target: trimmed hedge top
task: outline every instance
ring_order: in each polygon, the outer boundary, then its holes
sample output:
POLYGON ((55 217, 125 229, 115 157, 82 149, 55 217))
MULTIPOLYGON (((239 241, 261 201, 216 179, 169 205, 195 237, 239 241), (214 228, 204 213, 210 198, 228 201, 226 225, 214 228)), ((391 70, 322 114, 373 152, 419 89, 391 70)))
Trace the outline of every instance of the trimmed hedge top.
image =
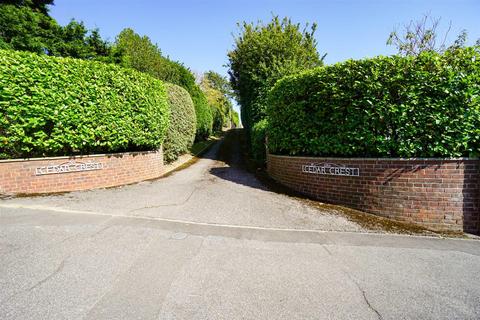
POLYGON ((281 79, 270 92, 268 114, 268 145, 270 152, 279 154, 323 156, 372 157, 478 157, 480 153, 480 54, 477 47, 446 52, 442 55, 430 52, 414 57, 381 57, 356 61, 350 61, 316 69, 281 79))
POLYGON ((46 156, 56 156, 93 153, 151 150, 159 148, 164 139, 169 119, 169 112, 165 87, 162 82, 139 72, 96 62, 64 58, 58 58, 22 52, 0 50, 0 158, 12 158, 46 156))
POLYGON ((187 153, 195 140, 196 126, 196 118, 195 109, 191 98, 188 92, 180 86, 166 83, 168 97, 171 113, 171 120, 163 147, 164 155, 164 160, 167 162, 171 162, 177 159, 179 155, 187 153))

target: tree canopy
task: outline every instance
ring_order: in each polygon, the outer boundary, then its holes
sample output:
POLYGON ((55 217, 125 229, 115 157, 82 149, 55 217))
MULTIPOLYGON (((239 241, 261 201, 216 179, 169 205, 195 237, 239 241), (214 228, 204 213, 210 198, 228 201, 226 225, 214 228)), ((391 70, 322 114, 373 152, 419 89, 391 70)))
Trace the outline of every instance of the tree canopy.
POLYGON ((231 84, 241 108, 242 122, 247 130, 247 134, 254 124, 265 117, 266 97, 267 92, 275 83, 279 79, 287 75, 318 66, 322 65, 322 61, 316 49, 317 43, 314 37, 316 25, 302 27, 294 23, 288 18, 281 19, 275 15, 270 22, 266 24, 259 22, 257 24, 244 22, 239 25, 239 34, 235 36, 235 48, 228 53, 229 61, 228 65, 231 84))
POLYGON ((213 131, 220 131, 225 127, 231 127, 239 124, 234 124, 234 112, 231 100, 231 95, 232 91, 229 83, 227 79, 221 75, 213 71, 209 71, 204 73, 200 80, 200 86, 206 97, 209 105, 212 109, 213 115, 213 131))
POLYGON ((14 5, 18 7, 28 7, 45 15, 48 15, 48 5, 54 5, 54 0, 1 0, 0 4, 9 4, 14 5))
MULTIPOLYGON (((452 26, 450 22, 447 30, 442 35, 439 31, 439 27, 442 19, 433 17, 426 13, 423 17, 417 20, 412 20, 407 24, 403 25, 403 30, 401 31, 395 30, 391 32, 387 41, 387 45, 391 45, 396 47, 400 55, 409 56, 416 56, 423 52, 430 51, 432 52, 443 53, 448 50, 453 50, 465 47, 468 36, 467 30, 462 30, 457 36, 455 41, 449 45, 447 43, 447 39, 452 26)), ((480 39, 477 40, 477 45, 480 44, 480 39)))
POLYGON ((110 48, 108 43, 101 38, 98 30, 88 30, 83 23, 73 20, 64 27, 60 26, 55 20, 48 15, 48 6, 53 4, 52 0, 37 1, 31 0, 11 0, 9 1, 2 1, 0 7, 0 47, 4 49, 12 49, 56 56, 71 57, 85 59, 95 59, 108 60, 107 58, 110 54, 110 48))
POLYGON ((51 18, 46 14, 27 5, 22 5, 18 4, 23 1, 7 1, 10 2, 19 2, 19 3, 11 4, 2 3, 0 6, 0 37, 2 41, 2 47, 4 48, 41 53, 49 53, 53 52, 57 37, 61 27, 51 18))

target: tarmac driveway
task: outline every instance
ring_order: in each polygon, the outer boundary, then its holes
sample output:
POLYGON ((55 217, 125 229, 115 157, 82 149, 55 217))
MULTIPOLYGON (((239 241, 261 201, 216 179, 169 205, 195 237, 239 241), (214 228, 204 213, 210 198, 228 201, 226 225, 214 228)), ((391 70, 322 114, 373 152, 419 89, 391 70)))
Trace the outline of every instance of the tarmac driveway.
MULTIPOLYGON (((162 179, 119 188, 72 193, 55 196, 0 200, 0 319, 480 319, 480 243, 476 240, 448 239, 374 233, 344 216, 328 210, 319 210, 297 199, 269 191, 253 176, 243 169, 238 143, 220 151, 220 158, 228 158, 227 163, 218 160, 219 144, 192 166, 162 179)), ((228 139, 238 139, 238 132, 231 132, 228 139)))

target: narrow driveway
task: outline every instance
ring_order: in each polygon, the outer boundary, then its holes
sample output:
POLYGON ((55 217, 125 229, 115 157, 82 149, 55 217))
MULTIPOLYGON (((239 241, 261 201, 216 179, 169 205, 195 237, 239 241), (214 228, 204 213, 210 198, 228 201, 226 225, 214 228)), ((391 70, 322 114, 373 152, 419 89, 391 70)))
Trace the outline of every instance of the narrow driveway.
MULTIPOLYGON (((0 200, 0 319, 479 319, 480 313, 480 242, 473 240, 459 240, 374 233, 334 212, 315 209, 301 201, 269 191, 254 176, 243 170, 238 143, 229 143, 222 146, 218 145, 192 166, 162 179, 119 188, 72 193, 55 196, 0 200)), ((227 138, 237 142, 239 132, 233 132, 227 138)))
POLYGON ((221 144, 216 145, 194 165, 163 179, 117 188, 79 192, 56 196, 13 199, 3 201, 4 205, 79 211, 108 214, 119 216, 129 216, 220 224, 262 227, 349 231, 362 231, 361 227, 340 216, 314 209, 303 203, 285 196, 268 191, 254 176, 243 169, 238 141, 239 131, 234 131, 228 137, 228 146, 221 150, 220 156, 227 157, 228 164, 222 161, 217 161, 221 144))

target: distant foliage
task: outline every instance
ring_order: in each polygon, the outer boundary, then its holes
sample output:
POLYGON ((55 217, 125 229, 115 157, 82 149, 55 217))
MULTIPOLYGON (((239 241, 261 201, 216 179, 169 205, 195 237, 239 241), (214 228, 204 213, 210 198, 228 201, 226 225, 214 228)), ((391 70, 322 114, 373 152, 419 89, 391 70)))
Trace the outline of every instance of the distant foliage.
POLYGON ((231 89, 228 80, 216 72, 210 71, 203 75, 200 81, 200 86, 207 99, 209 105, 212 111, 213 119, 213 123, 212 128, 213 132, 221 132, 223 128, 231 128, 233 121, 233 106, 231 100, 231 89))
POLYGON ((168 81, 166 71, 169 60, 163 57, 159 48, 146 36, 141 36, 128 27, 120 32, 116 38, 115 43, 113 48, 120 60, 120 62, 123 66, 132 68, 150 75, 165 81, 168 81))
POLYGON ((265 117, 266 101, 267 93, 277 80, 287 75, 292 74, 323 64, 316 48, 317 43, 313 36, 317 25, 312 26, 310 30, 302 29, 299 24, 293 24, 289 18, 280 19, 276 16, 267 24, 260 23, 256 24, 243 22, 240 26, 240 31, 235 40, 235 48, 228 53, 231 84, 241 108, 242 123, 249 135, 252 126, 265 117))
POLYGON ((167 162, 175 161, 179 156, 188 152, 194 142, 196 130, 196 120, 195 109, 191 98, 187 91, 181 87, 173 84, 166 84, 170 109, 171 113, 169 128, 168 128, 165 141, 163 145, 164 159, 167 162))
POLYGON ((234 93, 230 83, 228 79, 225 77, 216 72, 210 70, 204 73, 203 78, 207 80, 210 86, 211 87, 220 92, 224 97, 228 98, 232 98, 234 97, 234 93))
POLYGON ((232 127, 236 128, 240 126, 240 118, 238 113, 234 110, 232 112, 232 127))
POLYGON ((114 62, 114 58, 111 55, 111 45, 106 41, 102 39, 98 29, 88 30, 85 26, 83 22, 72 21, 64 27, 60 27, 57 35, 57 39, 50 54, 56 56, 77 58, 81 59, 98 60, 106 62, 114 62))
POLYGON ((17 52, 9 50, 0 50, 0 158, 17 158, 41 156, 53 156, 124 151, 153 150, 159 148, 164 139, 169 119, 169 111, 165 87, 161 81, 133 70, 127 70, 114 65, 68 58, 57 58, 25 52, 17 52))
POLYGON ((433 52, 424 52, 416 56, 401 57, 397 56, 350 61, 316 69, 284 78, 277 83, 270 94, 268 113, 268 142, 270 151, 278 154, 324 156, 367 157, 455 157, 480 155, 480 57, 479 48, 469 48, 446 51, 443 55, 433 52))

